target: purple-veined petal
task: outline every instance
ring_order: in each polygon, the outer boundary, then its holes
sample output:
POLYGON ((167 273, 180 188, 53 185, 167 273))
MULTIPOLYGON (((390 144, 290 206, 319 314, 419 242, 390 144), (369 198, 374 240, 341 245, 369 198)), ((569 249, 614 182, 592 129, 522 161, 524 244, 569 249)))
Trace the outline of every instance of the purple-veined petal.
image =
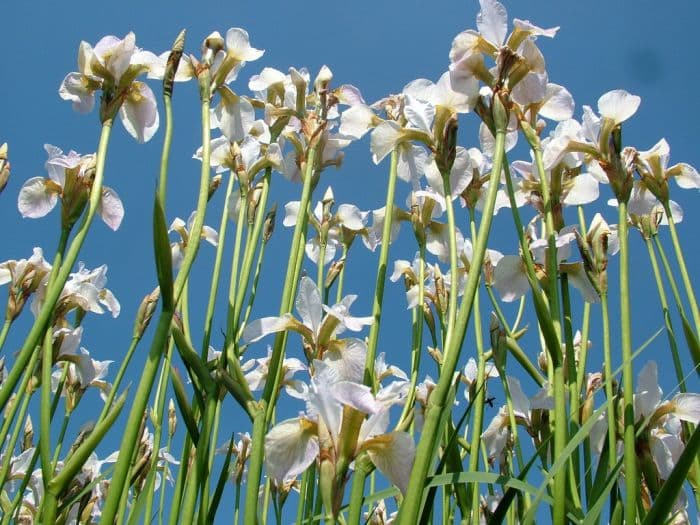
POLYGON ((496 47, 500 47, 504 43, 507 31, 507 14, 506 10, 502 4, 494 0, 480 0, 481 9, 477 15, 476 23, 479 31, 482 36, 496 47))
POLYGON ((682 393, 675 396, 673 400, 674 410, 674 414, 680 419, 696 425, 700 422, 700 394, 694 393, 682 393))
POLYGON ((419 100, 405 93, 404 98, 404 113, 409 124, 413 127, 430 133, 435 113, 435 108, 431 103, 419 100))
POLYGON ((118 229, 124 216, 124 210, 122 202, 116 192, 112 189, 108 187, 103 187, 102 196, 98 204, 97 212, 108 227, 115 231, 118 229))
POLYGON ((317 334, 320 326, 323 314, 321 295, 314 281, 305 275, 299 283, 299 290, 295 302, 295 306, 301 317, 303 323, 312 330, 313 334, 317 334))
POLYGON ((131 85, 127 96, 119 111, 123 125, 129 134, 136 138, 138 142, 143 143, 149 141, 153 136, 157 130, 159 125, 159 117, 155 97, 151 89, 145 84, 141 82, 135 81, 131 85))
POLYGON ((413 439, 408 433, 399 431, 374 437, 365 442, 365 447, 372 462, 387 478, 405 494, 408 487, 411 472, 415 458, 415 445, 413 439))
POLYGON ((72 106, 74 110, 80 113, 89 113, 93 109, 95 101, 94 90, 90 88, 88 78, 80 73, 74 72, 68 74, 63 80, 59 89, 59 95, 62 99, 67 100, 72 102, 72 106))
POLYGON ((271 429, 265 437, 265 462, 268 476, 281 486, 286 481, 294 479, 305 470, 315 460, 319 453, 319 446, 313 423, 301 418, 296 418, 283 421, 271 429))
POLYGON ((50 212, 55 206, 58 200, 57 189, 50 188, 47 183, 51 183, 51 180, 43 177, 34 177, 29 179, 25 182, 20 190, 18 198, 18 208, 23 217, 34 218, 39 218, 44 216, 50 212))
POLYGON ((350 338, 335 341, 325 353, 322 361, 336 372, 340 380, 346 381, 361 382, 363 378, 365 357, 367 352, 366 344, 362 340, 350 338))
POLYGON ((377 118, 372 110, 367 106, 363 104, 356 104, 341 113, 341 122, 339 130, 339 134, 358 139, 366 134, 373 125, 373 123, 377 118))
POLYGON ((401 138, 401 128, 398 123, 391 121, 384 121, 375 128, 371 135, 371 151, 374 164, 379 164, 397 145, 401 138))
POLYGON ((242 340, 247 343, 251 343, 259 340, 267 335, 285 330, 289 327, 293 317, 291 314, 286 314, 281 317, 266 317, 252 321, 245 328, 242 335, 242 340))
POLYGON ((646 417, 652 414, 661 401, 662 392, 658 384, 658 378, 657 365, 655 361, 649 361, 640 372, 638 378, 634 398, 635 419, 638 420, 646 417))
POLYGON ((523 260, 518 256, 505 255, 498 263, 494 271, 494 284, 504 302, 511 302, 516 300, 523 296, 529 289, 529 284, 523 266, 523 260))
POLYGON ((587 204, 595 201, 599 196, 599 185, 597 179, 588 173, 581 173, 575 177, 573 186, 571 187, 563 200, 564 204, 570 206, 587 204))

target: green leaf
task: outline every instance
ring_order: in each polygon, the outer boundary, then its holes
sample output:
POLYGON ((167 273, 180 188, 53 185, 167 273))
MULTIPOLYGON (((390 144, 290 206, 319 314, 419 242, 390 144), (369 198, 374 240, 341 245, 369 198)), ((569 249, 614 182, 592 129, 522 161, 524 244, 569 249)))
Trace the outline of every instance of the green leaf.
POLYGON ((175 397, 177 404, 191 438, 196 447, 199 440, 199 433, 194 415, 187 399, 187 395, 185 391, 184 385, 177 369, 171 366, 171 376, 175 397))
POLYGON ((157 195, 154 200, 153 219, 153 234, 155 258, 157 274, 163 305, 163 310, 174 311, 173 286, 172 257, 170 244, 164 211, 161 203, 157 195))
MULTIPOLYGON (((513 499, 518 492, 514 487, 510 487, 505 493, 489 521, 489 525, 494 524, 501 524, 513 499)), ((516 478, 521 481, 525 481, 527 474, 532 466, 533 466, 537 458, 540 457, 545 450, 553 434, 550 434, 544 442, 540 446, 516 478)))
POLYGON ((682 320, 683 330, 694 365, 696 371, 700 376, 700 343, 699 343, 696 335, 687 318, 682 311, 679 311, 682 320))
POLYGON ((49 484, 50 489, 53 494, 60 494, 74 478, 88 459, 90 455, 101 442, 107 432, 112 426, 119 415, 125 403, 127 395, 127 390, 120 395, 112 409, 102 421, 98 423, 90 434, 67 460, 63 468, 52 480, 49 484))
POLYGON ((217 483, 207 514, 206 523, 214 523, 214 519, 227 481, 229 476, 229 468, 233 452, 234 436, 232 435, 230 440, 226 457, 217 483))

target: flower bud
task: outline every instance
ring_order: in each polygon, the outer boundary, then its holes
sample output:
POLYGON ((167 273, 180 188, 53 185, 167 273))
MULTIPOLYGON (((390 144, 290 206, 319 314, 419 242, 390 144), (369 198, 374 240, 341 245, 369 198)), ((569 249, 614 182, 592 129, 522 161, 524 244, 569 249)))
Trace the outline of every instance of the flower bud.
POLYGON ((331 70, 325 65, 323 65, 320 70, 314 82, 314 87, 317 92, 320 93, 323 91, 327 90, 328 87, 333 77, 331 70))
POLYGON ((345 264, 345 258, 342 258, 333 262, 330 267, 325 279, 324 286, 326 288, 330 288, 333 284, 342 270, 345 264))
POLYGON ((165 96, 171 97, 172 95, 174 80, 176 72, 184 50, 184 46, 186 30, 184 28, 176 38, 172 46, 171 51, 168 57, 165 69, 163 81, 163 92, 165 96))
POLYGON ((216 54, 217 53, 225 48, 225 40, 218 31, 214 31, 204 40, 201 49, 203 62, 210 64, 216 54))
POLYGON ((423 307, 423 315, 431 335, 432 340, 436 340, 436 329, 435 320, 431 309, 429 305, 424 302, 423 307))
POLYGON ((265 219, 263 230, 263 240, 266 244, 270 239, 274 230, 276 215, 277 204, 275 203, 270 210, 269 210, 265 219))
POLYGON ((151 293, 145 296, 141 303, 137 312, 133 333, 133 338, 141 338, 146 330, 155 311, 160 295, 160 290, 157 286, 151 293))
POLYGON ((255 218, 262 194, 263 187, 262 183, 257 183, 255 187, 250 190, 247 197, 248 199, 247 220, 251 226, 254 222, 255 218))
POLYGON ((177 423, 177 415, 174 403, 172 398, 170 397, 168 407, 168 430, 171 437, 175 434, 177 423))
POLYGON ((492 106, 491 111, 495 129, 497 131, 506 131, 509 120, 508 112, 501 98, 500 93, 496 92, 492 98, 492 106))
POLYGON ((28 415, 24 426, 23 437, 21 447, 22 453, 28 449, 33 447, 33 441, 34 433, 32 421, 30 415, 28 415))
POLYGON ((502 328, 497 316, 492 311, 490 322, 490 338, 494 363, 499 373, 504 373, 507 359, 506 342, 506 333, 502 328))
POLYGON ((7 159, 8 147, 6 142, 0 146, 0 192, 1 194, 7 184, 9 178, 10 172, 10 164, 7 159))
POLYGON ((221 174, 216 174, 211 180, 209 185, 208 192, 207 201, 209 201, 220 186, 222 178, 221 174))
POLYGON ((428 346, 427 349, 428 354, 434 359, 437 364, 441 366, 443 363, 443 353, 437 348, 432 347, 428 346))

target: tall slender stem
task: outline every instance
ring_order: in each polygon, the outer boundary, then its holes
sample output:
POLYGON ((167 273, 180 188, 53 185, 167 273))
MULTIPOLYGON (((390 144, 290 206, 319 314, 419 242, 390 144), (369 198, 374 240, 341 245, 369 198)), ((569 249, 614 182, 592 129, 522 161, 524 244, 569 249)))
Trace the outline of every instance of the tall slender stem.
MULTIPOLYGON (((278 333, 275 338, 272 355, 269 362, 268 375, 258 412, 254 417, 254 426, 248 475, 246 489, 244 515, 244 524, 249 525, 255 525, 257 521, 257 510, 258 492, 264 456, 264 440, 267 423, 271 420, 274 404, 273 400, 279 389, 279 374, 284 356, 284 349, 286 342, 286 333, 278 333)), ((316 163, 316 152, 318 144, 313 142, 307 153, 302 192, 299 209, 288 260, 287 268, 280 307, 280 315, 284 315, 292 311, 294 292, 301 268, 297 263, 299 249, 303 250, 302 242, 308 221, 309 202, 312 194, 316 163)))
POLYGON ((634 383, 633 379, 630 304, 629 271, 629 256, 627 210, 627 202, 619 202, 618 210, 619 214, 618 220, 620 251, 620 322, 623 369, 624 459, 626 498, 624 513, 626 523, 632 524, 636 523, 637 511, 637 493, 639 489, 638 480, 635 443, 634 412, 634 383))
POLYGON ((646 238, 645 243, 652 266, 656 283, 664 319, 672 357, 680 391, 684 393, 687 392, 684 373, 678 352, 678 348, 671 320, 669 306, 658 262, 651 239, 646 238))
MULTIPOLYGON (((398 524, 405 525, 416 523, 422 506, 423 498, 423 487, 433 461, 436 441, 438 437, 440 424, 445 411, 450 409, 447 403, 462 344, 472 309, 474 300, 480 277, 479 272, 469 272, 462 301, 455 326, 459 333, 451 339, 452 348, 446 351, 446 356, 438 383, 429 398, 423 430, 417 449, 415 462, 406 495, 399 511, 398 524)), ((495 136, 495 151, 492 164, 492 171, 489 181, 489 187, 478 236, 475 241, 472 262, 473 266, 481 268, 486 252, 486 246, 490 231, 498 188, 503 164, 507 116, 500 100, 494 96, 494 104, 499 123, 495 136)))
MULTIPOLYGON (((127 480, 132 455, 138 442, 138 433, 141 427, 140 422, 149 399, 160 360, 165 348, 174 312, 171 308, 163 308, 159 319, 154 337, 141 377, 128 418, 119 452, 121 460, 117 462, 108 494, 103 508, 102 523, 112 523, 117 515, 122 491, 127 480)), ((199 190, 195 218, 190 233, 190 240, 180 269, 174 283, 173 298, 172 304, 178 303, 199 247, 208 195, 211 145, 210 140, 210 105, 208 73, 204 73, 208 79, 200 79, 202 86, 201 116, 202 122, 202 161, 199 190)))
POLYGON ((671 236, 672 242, 686 292, 689 302, 695 326, 696 334, 700 334, 700 313, 694 291, 687 268, 683 252, 668 201, 663 204, 668 221, 669 229, 671 236))
MULTIPOLYGON (((375 290, 372 313, 373 323, 370 327, 364 373, 364 384, 375 390, 374 367, 381 320, 384 291, 388 262, 389 249, 394 206, 398 161, 398 148, 392 150, 386 198, 384 219, 380 252, 377 269, 375 290)), ((349 525, 358 524, 361 516, 361 499, 355 498, 350 501, 349 525)), ((365 477, 371 471, 368 469, 361 469, 355 472, 355 478, 353 482, 353 491, 360 491, 354 487, 364 487, 365 477)), ((422 309, 423 305, 419 303, 418 308, 422 309)))

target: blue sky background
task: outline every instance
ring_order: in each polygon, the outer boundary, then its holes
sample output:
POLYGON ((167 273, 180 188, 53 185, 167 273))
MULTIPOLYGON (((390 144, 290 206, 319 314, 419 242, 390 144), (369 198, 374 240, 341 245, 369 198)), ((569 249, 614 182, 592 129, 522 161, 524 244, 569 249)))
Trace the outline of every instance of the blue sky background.
MULTIPOLYGON (((250 33, 252 46, 267 50, 263 58, 244 67, 232 89, 247 95, 247 79, 267 65, 285 71, 291 66, 309 68, 313 76, 324 63, 335 72, 334 84, 351 83, 359 87, 368 103, 401 90, 407 82, 420 77, 436 80, 447 69, 449 47, 456 33, 475 26, 477 1, 416 0, 365 2, 223 2, 215 0, 198 5, 193 2, 13 2, 3 7, 2 54, 0 93, 0 143, 8 142, 13 175, 0 200, 0 261, 28 257, 33 246, 41 246, 49 257, 58 239, 59 211, 40 220, 21 219, 16 207, 17 192, 27 178, 44 174, 44 142, 83 153, 95 151, 99 129, 98 114, 78 115, 57 93, 64 75, 77 69, 77 49, 81 39, 93 44, 108 33, 121 37, 133 29, 140 47, 159 53, 167 49, 180 28, 188 28, 187 51, 198 55, 200 43, 211 31, 243 26, 250 33)), ((621 87, 643 98, 639 112, 624 126, 624 143, 646 150, 664 136, 671 146, 671 164, 681 161, 700 166, 697 147, 700 113, 696 90, 700 82, 696 56, 698 8, 694 2, 536 0, 528 2, 505 1, 510 17, 526 18, 543 27, 562 26, 555 40, 540 39, 551 81, 567 86, 577 103, 575 118, 580 117, 583 103, 595 107, 600 94, 621 87)), ((119 192, 127 212, 123 223, 116 233, 97 220, 80 257, 90 269, 107 262, 109 285, 123 305, 120 318, 87 316, 83 343, 96 359, 120 359, 128 347, 134 315, 142 297, 156 285, 150 235, 151 205, 162 141, 161 131, 146 145, 138 145, 117 122, 111 140, 105 183, 119 192)), ((194 206, 200 163, 190 158, 200 142, 199 109, 195 83, 175 86, 175 136, 171 158, 168 221, 177 215, 186 220, 194 206)), ((351 202, 366 210, 383 206, 388 161, 377 168, 371 163, 367 139, 348 148, 343 168, 325 172, 317 191, 318 198, 329 184, 335 189, 336 204, 351 202)), ((656 292, 647 255, 638 235, 632 231, 633 322, 635 347, 661 326, 656 292)), ((379 350, 387 353, 387 361, 408 366, 410 314, 406 311, 402 284, 388 285, 379 350)), ((291 231, 284 231, 280 220, 270 248, 255 316, 276 315, 291 231)), ((345 291, 361 295, 352 311, 357 315, 369 315, 376 259, 358 243, 352 251, 345 291)), ((671 195, 684 207, 685 219, 680 228, 690 272, 696 280, 700 253, 697 243, 700 214, 695 191, 680 192, 674 184, 671 195)), ((203 244, 192 280, 192 323, 196 334, 201 326, 214 249, 203 244)), ((659 360, 662 389, 669 394, 676 383, 663 335, 638 360, 638 369, 649 357, 659 360)), ((495 247, 505 253, 517 253, 510 216, 505 209, 495 221, 495 247)), ((390 259, 412 259, 415 250, 409 229, 404 226, 399 242, 392 249, 390 259)), ((271 198, 281 205, 298 197, 299 189, 277 176, 271 198)), ((460 145, 477 147, 476 118, 469 114, 460 129, 460 145)), ((30 317, 28 310, 11 333, 8 351, 20 347, 30 317)), ((229 399, 226 406, 242 426, 225 425, 221 435, 250 429, 229 399)), ((207 224, 218 228, 223 195, 221 191, 207 215, 207 224)), ((600 206, 609 222, 616 222, 616 211, 604 205, 610 190, 602 187, 600 206)), ((148 350, 144 341, 130 369, 130 380, 138 381, 139 362, 148 350)), ((591 364, 602 363, 602 350, 594 330, 591 364)), ((220 349, 223 315, 215 318, 213 344, 220 349)), ((75 419, 76 427, 96 415, 82 409, 75 419)), ((257 358, 265 353, 264 341, 250 350, 257 358)), ((292 414, 303 407, 294 401, 282 409, 292 414)), ((408 188, 400 185, 397 201, 403 204, 408 188)), ((690 391, 700 391, 697 376, 691 376, 690 391)), ((529 158, 520 148, 509 160, 529 158)), ((463 362, 474 353, 469 345, 463 351, 463 362)), ((315 276, 315 267, 305 259, 304 268, 315 276)), ((534 394, 534 384, 525 382, 525 393, 534 394)), ((533 345, 525 349, 534 357, 538 349, 533 345)), ((290 347, 292 354, 299 351, 293 338, 290 347)))

